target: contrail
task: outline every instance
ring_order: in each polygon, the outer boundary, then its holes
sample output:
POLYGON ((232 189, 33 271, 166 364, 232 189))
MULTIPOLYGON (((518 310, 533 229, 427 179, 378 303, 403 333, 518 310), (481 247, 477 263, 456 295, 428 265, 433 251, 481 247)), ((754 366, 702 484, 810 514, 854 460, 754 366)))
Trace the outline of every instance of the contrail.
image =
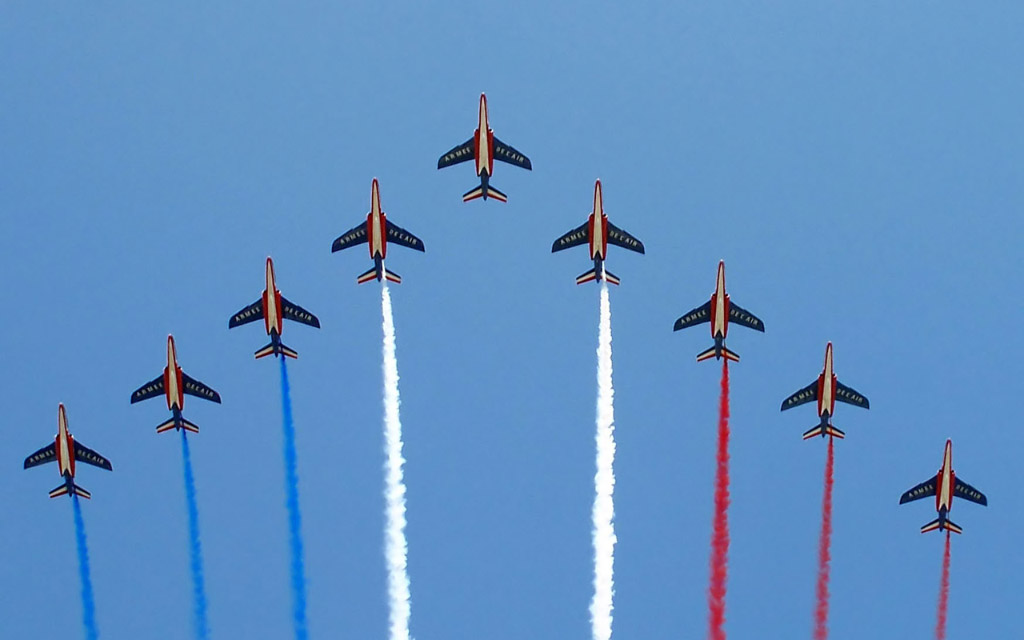
POLYGON ((724 640, 725 603, 727 576, 727 559, 730 540, 728 527, 729 485, 729 391, 728 359, 723 359, 721 382, 715 481, 713 531, 711 555, 711 570, 709 592, 709 626, 708 637, 713 640, 724 640))
POLYGON ((590 608, 593 640, 609 640, 611 636, 614 587, 613 580, 614 550, 615 543, 613 494, 615 481, 613 467, 615 451, 614 430, 614 392, 612 376, 612 346, 610 301, 607 285, 603 280, 601 288, 597 380, 598 388, 596 426, 596 455, 595 498, 592 511, 594 559, 594 593, 590 608))
POLYGON ((829 436, 827 456, 824 477, 824 487, 821 529, 819 543, 819 562, 816 589, 816 602, 814 636, 815 640, 825 640, 828 635, 828 628, 830 563, 831 557, 830 550, 832 531, 832 512, 834 476, 834 456, 833 437, 829 436))
POLYGON ((71 491, 76 535, 76 543, 79 565, 81 588, 81 596, 83 611, 83 627, 87 640, 95 640, 99 637, 95 617, 95 608, 92 587, 86 535, 78 495, 71 491))
POLYGON ((193 588, 194 622, 195 636, 200 640, 208 639, 207 604, 204 580, 204 573, 199 530, 197 499, 190 452, 185 430, 181 429, 185 492, 187 505, 190 560, 193 588))
POLYGON ((298 494, 297 459, 295 444, 295 435, 286 362, 286 358, 282 354, 280 362, 283 420, 286 504, 288 512, 293 600, 293 623, 296 640, 305 640, 308 636, 306 613, 306 600, 302 533, 298 494))
POLYGON ((946 629, 950 580, 950 562, 951 558, 950 537, 950 533, 947 529, 946 535, 943 560, 937 616, 937 620, 935 632, 937 640, 945 640, 946 636, 946 629))
POLYGON ((388 587, 390 606, 390 639, 395 640, 409 640, 410 596, 410 581, 407 570, 407 543, 404 531, 406 525, 405 506, 406 489, 403 478, 402 436, 400 417, 399 377, 397 366, 395 328, 390 293, 385 280, 382 289, 384 406, 386 454, 386 534, 385 553, 388 572, 388 587))

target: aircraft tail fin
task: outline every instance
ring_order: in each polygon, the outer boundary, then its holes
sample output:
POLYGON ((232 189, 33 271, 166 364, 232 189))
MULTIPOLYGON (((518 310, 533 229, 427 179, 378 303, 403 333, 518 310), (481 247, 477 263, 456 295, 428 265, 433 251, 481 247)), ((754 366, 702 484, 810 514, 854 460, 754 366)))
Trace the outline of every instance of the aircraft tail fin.
POLYGON ((844 440, 846 433, 830 424, 824 426, 820 425, 817 425, 804 433, 802 438, 806 440, 816 436, 823 436, 827 435, 844 440))
POLYGON ((481 198, 485 199, 490 198, 503 202, 507 202, 507 197, 504 193, 489 185, 486 188, 482 185, 481 185, 467 192, 463 196, 463 201, 466 202, 481 198))
POLYGON ((378 278, 378 274, 376 266, 374 266, 367 271, 357 277, 357 283, 362 284, 378 278))
MULTIPOLYGON (((69 487, 68 483, 64 483, 50 491, 49 493, 50 499, 69 494, 69 487)), ((75 494, 86 499, 91 499, 91 493, 84 489, 83 487, 79 486, 72 481, 69 485, 75 494)))
POLYGON ((397 284, 401 284, 402 280, 401 276, 391 271, 384 269, 384 276, 388 281, 397 284))
POLYGON ((706 360, 712 357, 716 356, 716 348, 717 347, 713 346, 708 349, 700 353, 695 357, 698 362, 706 360))
POLYGON ((173 417, 162 423, 156 427, 156 433, 162 433, 172 429, 176 427, 177 425, 175 418, 173 417))
POLYGON ((722 349, 722 353, 724 357, 728 360, 735 362, 739 362, 740 356, 723 345, 722 349))
POLYGON ((255 358, 258 359, 272 355, 281 355, 295 359, 299 356, 296 351, 288 347, 279 341, 276 342, 272 342, 255 352, 255 358))
POLYGON ((941 518, 937 518, 921 527, 921 533, 925 533, 941 529, 940 527, 958 534, 962 534, 962 528, 947 518, 943 524, 941 518))
POLYGON ((606 270, 603 273, 603 279, 607 282, 611 284, 620 285, 620 279, 614 274, 606 270))

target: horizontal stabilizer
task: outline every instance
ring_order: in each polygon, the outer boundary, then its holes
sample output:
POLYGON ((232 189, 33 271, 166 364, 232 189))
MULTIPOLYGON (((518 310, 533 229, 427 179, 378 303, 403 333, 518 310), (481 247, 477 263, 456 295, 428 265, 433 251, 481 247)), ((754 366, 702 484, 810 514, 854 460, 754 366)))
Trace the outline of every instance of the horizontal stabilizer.
POLYGON ((162 433, 177 428, 182 428, 193 433, 199 433, 199 426, 182 417, 176 420, 174 417, 162 423, 156 427, 156 433, 162 433))
POLYGON ((385 269, 384 272, 384 276, 388 281, 397 284, 401 284, 402 280, 401 276, 389 270, 385 269))
POLYGON ((483 185, 481 185, 469 191, 463 195, 463 201, 466 202, 481 198, 485 199, 490 198, 503 202, 507 202, 507 196, 503 193, 495 188, 488 185, 485 192, 483 185))
POLYGON ((357 283, 362 284, 378 278, 378 274, 376 266, 375 266, 370 269, 357 277, 357 283))
MULTIPOLYGON (((60 497, 69 493, 68 488, 68 484, 64 483, 49 492, 50 498, 60 497)), ((91 493, 72 482, 71 486, 75 494, 86 499, 91 499, 91 493)))
POLYGON ((591 269, 576 278, 577 285, 596 280, 597 277, 595 269, 591 269))
POLYGON ((611 284, 620 285, 620 279, 614 274, 606 270, 605 270, 603 274, 603 279, 607 282, 611 284))
MULTIPOLYGON (((921 533, 926 533, 940 529, 941 519, 938 518, 921 527, 921 533)), ((962 528, 958 525, 947 519, 942 527, 947 530, 958 534, 962 534, 962 528)))
POLYGON ((717 347, 713 346, 708 349, 698 354, 696 358, 698 362, 706 360, 712 357, 716 356, 716 348, 717 347))
POLYGON ((255 352, 255 358, 258 359, 272 355, 283 355, 295 359, 298 357, 297 352, 279 342, 275 345, 273 342, 255 352))
POLYGON ((172 418, 156 426, 156 433, 162 433, 168 431, 175 428, 177 426, 174 418, 172 418))
POLYGON ((739 362, 740 356, 734 352, 723 346, 722 350, 724 357, 728 360, 735 362, 739 362))
POLYGON ((818 425, 803 434, 803 439, 806 440, 816 436, 823 436, 828 435, 836 438, 843 439, 845 438, 845 433, 832 425, 820 426, 822 425, 818 425))

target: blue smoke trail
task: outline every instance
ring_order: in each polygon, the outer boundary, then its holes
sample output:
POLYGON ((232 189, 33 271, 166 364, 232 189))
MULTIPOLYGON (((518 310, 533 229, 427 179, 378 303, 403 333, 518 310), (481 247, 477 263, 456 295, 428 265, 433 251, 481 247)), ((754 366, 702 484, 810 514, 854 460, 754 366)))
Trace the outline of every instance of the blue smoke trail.
POLYGON ((293 600, 293 620, 296 640, 305 640, 308 636, 306 614, 306 602, 302 531, 298 495, 297 460, 295 444, 295 435, 286 362, 286 357, 280 356, 280 362, 283 421, 286 493, 286 501, 289 519, 293 600))
POLYGON ((188 515, 188 526, 190 546, 190 562, 193 586, 195 636, 200 640, 208 639, 207 604, 204 580, 204 573, 199 532, 197 499, 190 452, 185 430, 181 429, 185 490, 188 515))
POLYGON ((86 535, 78 497, 76 493, 71 493, 72 498, 76 536, 76 542, 79 564, 79 569, 81 585, 81 596, 83 611, 83 626, 87 640, 95 640, 99 637, 95 619, 95 607, 92 588, 86 535))

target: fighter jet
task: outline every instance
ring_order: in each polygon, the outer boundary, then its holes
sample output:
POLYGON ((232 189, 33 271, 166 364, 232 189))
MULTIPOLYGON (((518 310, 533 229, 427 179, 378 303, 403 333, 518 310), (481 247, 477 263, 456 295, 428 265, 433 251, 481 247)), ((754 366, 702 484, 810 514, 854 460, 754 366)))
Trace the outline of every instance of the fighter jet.
POLYGON ((864 408, 869 410, 869 401, 865 396, 839 382, 833 371, 832 343, 828 342, 826 349, 823 371, 816 380, 784 400, 781 406, 782 411, 816 400, 820 423, 802 435, 805 440, 817 435, 824 437, 830 435, 841 439, 845 437, 845 433, 832 425, 830 420, 834 413, 836 400, 864 408))
POLYGON ((386 256, 388 241, 423 252, 424 244, 419 238, 386 219, 386 215, 381 207, 378 182, 375 177, 372 182, 371 199, 371 209, 365 222, 351 229, 335 240, 332 246, 332 253, 366 242, 369 244, 370 257, 374 260, 374 267, 357 277, 357 283, 364 283, 374 279, 380 281, 384 278, 395 283, 401 283, 401 276, 384 268, 384 260, 386 256))
POLYGON ((60 404, 58 410, 58 432, 54 442, 44 447, 27 457, 24 462, 25 469, 54 461, 58 462, 58 470, 65 482, 49 492, 51 498, 73 493, 88 500, 92 494, 74 482, 76 460, 107 470, 112 470, 112 464, 101 455, 77 442, 68 430, 64 405, 60 404))
POLYGON ((266 287, 260 299, 237 312, 229 321, 229 329, 252 322, 260 318, 264 319, 266 331, 272 340, 269 344, 255 352, 255 357, 259 359, 272 354, 276 356, 281 355, 297 359, 298 353, 282 343, 280 337, 283 330, 283 320, 286 319, 302 323, 320 329, 319 319, 309 312, 284 298, 276 287, 272 259, 268 257, 266 263, 266 287))
POLYGON ((935 496, 938 518, 921 527, 921 533, 937 530, 941 531, 946 530, 961 534, 963 528, 948 519, 948 513, 951 509, 953 497, 959 497, 987 507, 987 497, 970 485, 958 478, 952 468, 952 440, 947 439, 944 452, 943 463, 936 476, 914 487, 903 494, 900 499, 901 504, 927 497, 935 496))
POLYGON ((172 413, 172 418, 156 427, 156 432, 160 433, 173 429, 183 429, 199 434, 199 426, 183 418, 182 412, 185 394, 196 396, 220 404, 221 399, 218 393, 201 382, 192 378, 183 372, 176 360, 176 351, 173 336, 169 335, 167 341, 167 365, 162 374, 133 392, 130 400, 132 404, 164 394, 168 408, 172 413))
POLYGON ((763 322, 755 316, 732 302, 725 289, 725 272, 724 261, 720 261, 717 274, 716 288, 709 302, 690 311, 675 322, 674 331, 679 330, 706 322, 710 322, 711 334, 715 342, 714 346, 697 355, 697 361, 703 361, 713 356, 717 359, 724 357, 728 360, 739 362, 740 356, 726 347, 725 343, 730 321, 761 332, 765 331, 763 322))
POLYGON ((486 95, 481 93, 479 105, 479 123, 473 137, 442 155, 438 161, 437 168, 440 169, 472 159, 475 160, 477 174, 480 178, 481 184, 463 195, 463 201, 467 202, 479 198, 486 199, 490 197, 503 202, 507 202, 507 196, 489 184, 489 180, 493 173, 495 159, 532 171, 531 161, 524 155, 495 137, 488 123, 486 95))
POLYGON ((552 248, 553 253, 568 248, 589 243, 589 252, 595 267, 576 278, 576 283, 580 284, 595 280, 599 281, 604 280, 616 285, 620 284, 619 278, 605 269, 603 264, 606 257, 609 243, 643 254, 645 253, 643 243, 623 230, 616 227, 610 223, 603 209, 602 190, 601 183, 598 179, 595 184, 593 208, 587 222, 563 235, 554 242, 552 248))

